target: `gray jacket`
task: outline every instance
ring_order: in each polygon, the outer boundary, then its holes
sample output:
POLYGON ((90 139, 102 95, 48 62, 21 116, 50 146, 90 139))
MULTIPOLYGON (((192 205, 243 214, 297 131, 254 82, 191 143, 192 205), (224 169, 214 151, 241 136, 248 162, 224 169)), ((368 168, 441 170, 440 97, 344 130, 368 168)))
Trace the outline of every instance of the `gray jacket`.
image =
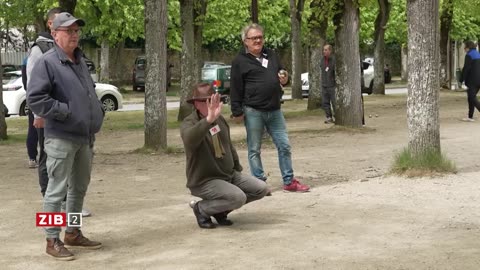
POLYGON ((325 57, 324 56, 322 57, 320 62, 321 72, 321 78, 322 86, 325 87, 334 87, 336 86, 335 77, 335 69, 336 63, 335 58, 332 54, 329 58, 328 65, 325 61, 325 57))
POLYGON ((45 138, 51 137, 65 139, 75 142, 85 144, 93 144, 94 138, 94 134, 99 131, 103 122, 104 113, 100 102, 95 92, 95 85, 90 75, 86 64, 82 57, 83 53, 77 48, 74 53, 78 63, 72 63, 62 49, 55 45, 55 47, 42 55, 34 66, 27 87, 27 102, 31 110, 37 115, 46 119, 45 126, 45 138))

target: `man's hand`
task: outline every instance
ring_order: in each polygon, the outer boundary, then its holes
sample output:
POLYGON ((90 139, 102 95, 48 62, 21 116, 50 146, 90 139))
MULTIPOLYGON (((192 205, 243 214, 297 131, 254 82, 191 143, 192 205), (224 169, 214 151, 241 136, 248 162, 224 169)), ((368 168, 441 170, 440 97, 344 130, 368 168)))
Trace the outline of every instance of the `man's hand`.
POLYGON ((279 80, 282 86, 287 84, 288 82, 288 73, 287 71, 282 69, 283 70, 280 70, 278 74, 279 80))
POLYGON ((42 118, 35 118, 33 122, 33 126, 36 128, 44 128, 45 122, 44 124, 44 119, 42 118))
POLYGON ((236 124, 241 124, 244 120, 244 116, 243 114, 239 116, 234 117, 236 116, 233 116, 231 117, 236 124))
POLYGON ((221 115, 221 111, 223 103, 221 102, 220 95, 219 93, 216 93, 212 95, 210 99, 206 101, 208 109, 208 113, 206 119, 207 122, 211 124, 212 123, 221 115))

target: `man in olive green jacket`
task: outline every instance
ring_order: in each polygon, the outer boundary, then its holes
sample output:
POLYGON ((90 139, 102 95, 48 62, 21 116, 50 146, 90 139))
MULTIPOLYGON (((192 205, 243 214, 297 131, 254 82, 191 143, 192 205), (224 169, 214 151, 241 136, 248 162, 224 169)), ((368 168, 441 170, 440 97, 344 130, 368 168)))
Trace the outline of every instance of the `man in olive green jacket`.
POLYGON ((221 97, 218 93, 214 94, 210 84, 206 83, 199 83, 194 89, 192 98, 188 102, 193 103, 195 110, 183 122, 181 126, 181 136, 184 144, 187 160, 186 164, 187 186, 190 190, 192 195, 202 198, 203 200, 191 204, 199 227, 210 229, 217 227, 211 219, 212 215, 219 225, 229 226, 234 223, 227 219, 227 214, 245 204, 262 198, 269 192, 266 183, 254 177, 241 173, 242 169, 237 153, 231 142, 229 126, 221 114, 221 97))

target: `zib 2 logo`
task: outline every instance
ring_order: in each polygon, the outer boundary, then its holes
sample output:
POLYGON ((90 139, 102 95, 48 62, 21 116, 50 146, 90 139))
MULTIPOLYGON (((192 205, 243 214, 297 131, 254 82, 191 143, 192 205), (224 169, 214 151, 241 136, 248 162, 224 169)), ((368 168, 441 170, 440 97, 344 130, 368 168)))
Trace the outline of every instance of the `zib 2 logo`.
POLYGON ((49 212, 47 213, 36 213, 36 227, 64 227, 66 226, 71 227, 82 227, 82 213, 65 213, 49 212))

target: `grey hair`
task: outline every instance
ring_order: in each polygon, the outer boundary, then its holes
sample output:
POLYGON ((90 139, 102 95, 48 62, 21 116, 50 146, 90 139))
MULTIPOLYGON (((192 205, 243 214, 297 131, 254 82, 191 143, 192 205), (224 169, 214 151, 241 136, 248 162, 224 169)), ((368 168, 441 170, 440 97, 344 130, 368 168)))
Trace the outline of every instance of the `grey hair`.
POLYGON ((253 23, 246 26, 242 29, 241 35, 242 41, 245 41, 247 34, 251 29, 255 29, 258 30, 262 32, 262 35, 264 32, 263 27, 258 24, 254 23, 253 23))

